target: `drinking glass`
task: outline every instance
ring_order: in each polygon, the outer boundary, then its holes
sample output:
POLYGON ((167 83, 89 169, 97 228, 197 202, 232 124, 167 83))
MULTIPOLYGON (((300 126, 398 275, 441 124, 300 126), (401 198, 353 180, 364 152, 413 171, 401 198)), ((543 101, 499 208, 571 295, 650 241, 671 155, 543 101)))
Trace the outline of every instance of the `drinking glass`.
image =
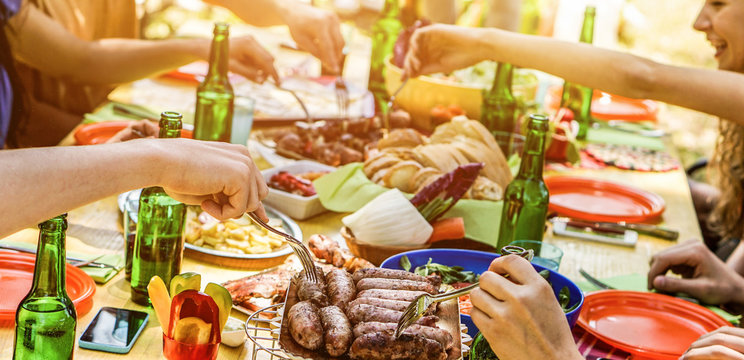
POLYGON ((216 360, 220 343, 194 344, 189 344, 181 342, 170 337, 163 333, 163 356, 169 360, 216 360))
POLYGON ((558 271, 563 254, 562 250, 556 246, 545 242, 532 240, 517 240, 510 243, 509 245, 517 246, 525 249, 526 250, 533 250, 535 254, 532 263, 536 264, 557 272, 558 271))
POLYGON ((249 138, 252 127, 255 103, 255 99, 244 96, 236 96, 234 100, 234 110, 231 131, 231 137, 230 142, 233 144, 237 144, 246 146, 249 138))
POLYGON ((123 225, 125 244, 125 276, 128 281, 131 281, 132 263, 132 258, 136 234, 137 218, 136 218, 139 206, 139 191, 129 192, 124 202, 123 211, 123 225))

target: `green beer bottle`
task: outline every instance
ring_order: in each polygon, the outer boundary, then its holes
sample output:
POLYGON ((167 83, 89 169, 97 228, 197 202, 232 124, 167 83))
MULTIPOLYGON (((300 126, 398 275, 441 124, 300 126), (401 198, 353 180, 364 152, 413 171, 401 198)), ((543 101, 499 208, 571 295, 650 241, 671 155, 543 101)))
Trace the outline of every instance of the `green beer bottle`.
MULTIPOLYGON (((180 273, 184 240, 183 234, 186 212, 186 205, 175 200, 167 195, 162 187, 150 187, 142 190, 140 197, 135 241, 132 260, 131 295, 134 302, 143 305, 148 305, 150 301, 147 290, 147 286, 150 280, 154 275, 159 275, 168 286, 172 277, 180 273)), ((182 126, 181 114, 174 112, 163 112, 161 116, 159 138, 179 138, 182 126)))
POLYGON ((542 241, 548 206, 549 194, 542 177, 544 158, 544 152, 546 133, 548 129, 548 118, 543 115, 531 115, 520 167, 518 174, 505 190, 504 201, 497 247, 499 251, 514 240, 531 240, 542 241))
POLYGON ((368 88, 375 98, 375 104, 376 110, 386 114, 388 110, 387 105, 388 95, 385 83, 385 60, 392 54, 395 43, 399 34, 403 28, 401 20, 401 11, 398 0, 386 0, 380 17, 372 27, 372 40, 368 88))
MULTIPOLYGON (((498 63, 496 72, 492 88, 488 91, 484 90, 482 94, 482 101, 480 121, 487 129, 493 133, 497 140, 507 137, 511 140, 511 136, 515 129, 516 119, 516 101, 512 91, 513 66, 508 63, 498 63)), ((508 157, 510 141, 500 141, 499 144, 503 153, 508 157)))
POLYGON ((204 140, 230 142, 234 103, 234 93, 228 78, 229 46, 229 25, 225 23, 216 23, 214 29, 214 36, 211 46, 209 68, 206 78, 198 87, 194 123, 194 139, 204 140))
POLYGON ((17 307, 14 352, 14 360, 37 359, 49 360, 54 359, 72 359, 75 341, 76 311, 73 303, 66 291, 66 273, 65 232, 67 228, 66 213, 39 224, 40 231, 32 286, 29 292, 17 307))
MULTIPOLYGON (((572 83, 565 81, 564 83, 560 106, 570 109, 574 115, 574 120, 578 122, 579 127, 577 135, 577 139, 585 139, 589 128, 592 122, 591 111, 591 105, 593 93, 593 89, 588 87, 572 83)), ((593 41, 595 10, 595 6, 587 6, 585 10, 584 20, 579 41, 585 43, 591 44, 593 41)))

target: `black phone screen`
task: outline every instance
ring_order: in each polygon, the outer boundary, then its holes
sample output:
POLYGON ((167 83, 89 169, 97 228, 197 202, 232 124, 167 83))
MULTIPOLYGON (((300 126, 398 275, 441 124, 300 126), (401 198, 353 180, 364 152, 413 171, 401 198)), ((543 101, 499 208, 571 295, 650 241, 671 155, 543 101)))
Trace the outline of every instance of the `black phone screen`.
POLYGON ((128 347, 135 340, 140 328, 144 326, 148 318, 148 314, 140 311, 107 307, 102 307, 80 338, 81 341, 107 345, 115 347, 128 347))

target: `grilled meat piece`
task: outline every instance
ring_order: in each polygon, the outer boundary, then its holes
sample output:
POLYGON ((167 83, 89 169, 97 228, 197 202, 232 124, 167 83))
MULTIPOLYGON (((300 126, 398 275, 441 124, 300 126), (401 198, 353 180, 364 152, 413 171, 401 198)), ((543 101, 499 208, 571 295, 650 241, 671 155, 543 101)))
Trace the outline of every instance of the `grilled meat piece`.
POLYGON ((366 268, 372 268, 375 266, 368 261, 353 255, 346 249, 341 249, 336 241, 324 235, 318 234, 314 234, 308 240, 308 246, 313 253, 317 258, 325 261, 330 264, 332 264, 336 267, 345 269, 349 272, 352 273, 359 269, 366 268))
POLYGON ((417 298, 420 295, 427 293, 423 291, 400 290, 378 289, 370 289, 368 290, 363 290, 358 292, 357 298, 361 298, 368 297, 376 298, 393 300, 406 301, 410 302, 417 298))
MULTIPOLYGON (((403 312, 410 305, 410 301, 402 301, 367 297, 358 298, 348 303, 348 307, 351 307, 357 304, 366 304, 388 309, 403 312)), ((437 307, 437 303, 433 303, 430 307, 426 312, 425 315, 433 315, 436 311, 437 307)))
POLYGON ((435 274, 426 277, 413 273, 402 270, 389 269, 383 268, 366 268, 364 269, 360 269, 354 272, 352 276, 355 283, 356 283, 365 278, 383 278, 392 279, 409 280, 423 282, 428 282, 438 289, 441 284, 441 277, 435 274))
POLYGON ((440 343, 420 336, 414 336, 403 333, 400 338, 395 339, 392 334, 386 333, 369 333, 356 338, 352 344, 349 354, 351 359, 378 360, 444 360, 448 357, 440 343))
POLYGON ((324 333, 318 309, 312 302, 306 301, 296 303, 289 311, 288 316, 289 331, 295 341, 304 348, 311 350, 317 350, 323 345, 324 339, 324 333))
POLYGON ((438 294, 438 287, 436 287, 427 282, 399 279, 377 278, 365 278, 356 283, 356 288, 360 291, 372 289, 406 290, 423 291, 432 294, 438 294))
POLYGON ((297 287, 297 295, 301 301, 312 301, 319 309, 328 305, 328 299, 326 293, 326 285, 322 269, 316 267, 318 279, 321 281, 318 283, 311 282, 306 278, 304 270, 293 278, 297 287))
POLYGON ((251 299, 256 297, 269 299, 277 297, 283 298, 285 294, 292 277, 293 272, 287 267, 280 267, 273 271, 262 274, 250 276, 226 282, 222 285, 230 292, 234 304, 239 304, 247 302, 251 299))
POLYGON ((349 348, 353 339, 351 325, 347 317, 339 307, 335 306, 328 306, 320 310, 320 317, 325 334, 324 337, 326 350, 331 356, 336 357, 343 355, 349 348))
MULTIPOLYGON (((422 336, 429 339, 439 342, 446 350, 451 349, 454 343, 452 335, 446 330, 434 327, 424 326, 413 324, 404 330, 403 334, 416 335, 422 336)), ((396 323, 364 322, 356 325, 353 330, 354 337, 357 338, 369 333, 384 332, 394 334, 397 325, 396 323)))
MULTIPOLYGON (((347 309, 347 315, 352 324, 356 324, 364 322, 372 322, 397 323, 403 314, 403 312, 378 307, 366 304, 357 304, 347 309)), ((439 319, 437 316, 429 315, 431 316, 424 316, 415 323, 426 326, 434 326, 439 319)))
POLYGON ((356 295, 356 288, 351 276, 346 270, 335 268, 329 271, 325 276, 327 294, 331 305, 337 306, 344 311, 347 305, 356 295))

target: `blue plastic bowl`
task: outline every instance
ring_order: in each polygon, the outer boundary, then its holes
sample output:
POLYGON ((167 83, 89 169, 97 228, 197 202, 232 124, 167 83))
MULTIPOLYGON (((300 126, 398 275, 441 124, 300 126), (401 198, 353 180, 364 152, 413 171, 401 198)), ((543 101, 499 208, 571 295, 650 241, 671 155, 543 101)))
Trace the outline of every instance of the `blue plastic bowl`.
MULTIPOLYGON (((403 255, 408 257, 413 269, 427 263, 431 257, 432 262, 450 266, 460 266, 467 270, 480 274, 488 270, 491 262, 500 255, 494 253, 470 250, 452 249, 425 249, 405 252, 393 256, 385 260, 379 267, 402 270, 400 260, 403 255)), ((570 327, 574 326, 578 318, 584 299, 584 295, 575 283, 559 273, 549 270, 551 283, 556 297, 561 289, 565 286, 569 287, 571 304, 580 303, 573 311, 565 314, 570 327)), ((468 327, 468 334, 473 338, 479 331, 468 315, 461 314, 461 322, 468 327)), ((538 271, 546 269, 539 265, 533 264, 534 268, 538 271)))

